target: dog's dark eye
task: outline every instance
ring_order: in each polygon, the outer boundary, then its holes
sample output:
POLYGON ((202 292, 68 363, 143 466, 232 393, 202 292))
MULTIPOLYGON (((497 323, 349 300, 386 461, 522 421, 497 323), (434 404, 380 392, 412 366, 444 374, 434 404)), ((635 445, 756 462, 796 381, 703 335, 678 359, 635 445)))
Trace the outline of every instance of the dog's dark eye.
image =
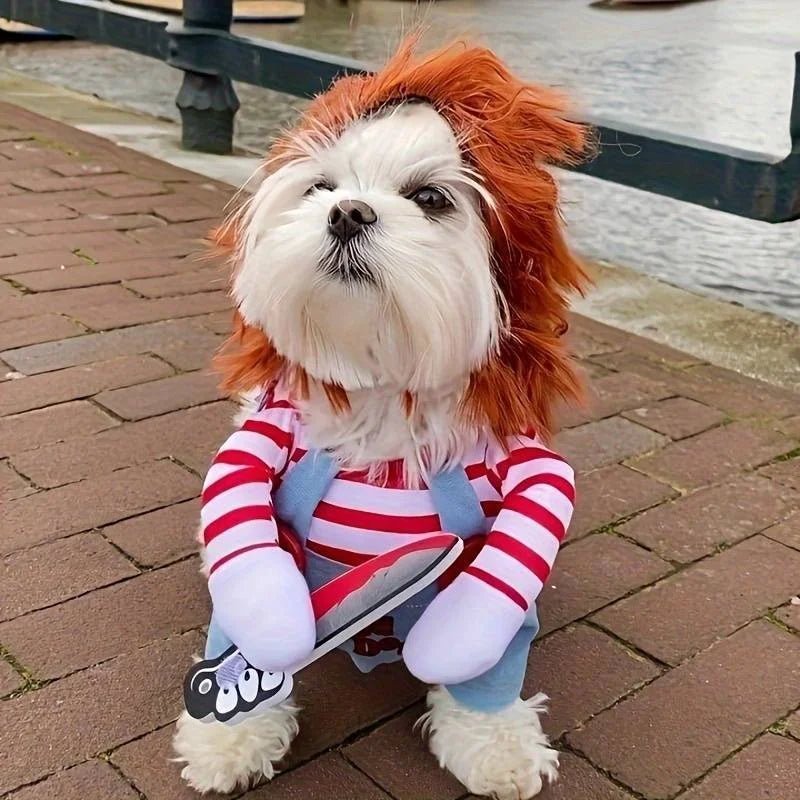
POLYGON ((434 187, 428 186, 424 186, 408 195, 408 198, 414 202, 421 208, 426 211, 440 211, 452 206, 452 203, 445 193, 434 187))
POLYGON ((328 181, 323 180, 317 182, 307 190, 305 194, 308 195, 318 191, 334 191, 336 187, 332 183, 328 181))

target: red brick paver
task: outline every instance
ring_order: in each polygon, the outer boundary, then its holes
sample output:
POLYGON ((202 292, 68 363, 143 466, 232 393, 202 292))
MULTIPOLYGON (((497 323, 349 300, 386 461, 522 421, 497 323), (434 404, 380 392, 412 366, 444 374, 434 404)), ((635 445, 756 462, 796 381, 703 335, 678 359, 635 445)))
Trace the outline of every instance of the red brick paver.
MULTIPOLYGON (((209 605, 194 550, 201 474, 230 427, 233 406, 221 400, 208 363, 231 324, 224 265, 198 257, 204 233, 218 221, 233 192, 225 186, 19 110, 0 104, 0 500, 3 516, 0 558, 0 794, 12 800, 188 799, 197 796, 181 782, 169 748, 185 669, 200 648, 209 605)), ((562 752, 562 779, 540 795, 546 800, 799 800, 800 606, 791 602, 800 590, 800 396, 707 364, 694 357, 583 318, 575 318, 568 336, 594 388, 587 410, 563 412, 558 443, 579 472, 579 499, 573 527, 540 604, 542 632, 530 660, 524 692, 546 691, 553 699, 544 726, 562 752)), ((298 699, 304 708, 302 732, 277 780, 241 795, 248 800, 339 798, 350 800, 469 800, 463 788, 436 765, 411 727, 423 707, 424 688, 397 665, 361 677, 339 652, 298 675, 298 699)))

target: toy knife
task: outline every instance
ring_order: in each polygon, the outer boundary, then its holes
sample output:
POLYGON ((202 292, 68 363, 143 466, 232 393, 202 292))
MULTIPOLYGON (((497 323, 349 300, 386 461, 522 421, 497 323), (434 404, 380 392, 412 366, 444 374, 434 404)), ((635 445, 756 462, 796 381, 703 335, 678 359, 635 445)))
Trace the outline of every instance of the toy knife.
POLYGON ((440 533, 416 537, 414 541, 374 557, 352 568, 311 592, 317 635, 315 648, 307 658, 287 672, 264 672, 250 665, 234 645, 216 658, 200 661, 188 672, 184 682, 184 702, 189 715, 201 721, 235 724, 287 699, 293 690, 293 675, 372 624, 432 583, 451 567, 462 553, 463 544, 459 536, 440 533))

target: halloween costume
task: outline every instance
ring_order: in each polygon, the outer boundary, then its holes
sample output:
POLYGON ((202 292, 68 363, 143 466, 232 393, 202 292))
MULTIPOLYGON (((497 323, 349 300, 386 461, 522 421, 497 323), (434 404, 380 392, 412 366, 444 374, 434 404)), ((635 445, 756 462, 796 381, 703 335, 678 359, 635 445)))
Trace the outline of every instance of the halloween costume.
POLYGON ((503 445, 489 436, 479 438, 457 466, 434 475, 421 489, 408 488, 397 465, 388 465, 383 482, 358 472, 339 470, 330 455, 309 449, 300 414, 281 387, 265 394, 259 408, 221 448, 210 469, 204 485, 202 519, 211 594, 215 605, 205 656, 213 659, 235 642, 252 662, 267 668, 282 668, 300 660, 314 631, 307 600, 308 591, 374 555, 413 540, 414 536, 443 530, 467 538, 486 535, 485 544, 472 562, 439 595, 432 585, 344 646, 359 669, 366 672, 383 662, 413 658, 415 674, 429 674, 431 682, 444 683, 457 700, 468 707, 486 711, 501 709, 519 697, 530 644, 538 629, 535 604, 569 523, 575 495, 571 468, 535 437, 517 436, 503 445), (291 556, 278 547, 277 518, 290 526, 305 548, 305 582, 291 556), (269 618, 264 649, 248 598, 262 593, 266 581, 274 592, 276 606, 260 610, 260 618, 269 618), (474 638, 467 663, 455 663, 446 638, 454 632, 474 638), (470 620, 468 631, 451 624, 457 618, 470 620))

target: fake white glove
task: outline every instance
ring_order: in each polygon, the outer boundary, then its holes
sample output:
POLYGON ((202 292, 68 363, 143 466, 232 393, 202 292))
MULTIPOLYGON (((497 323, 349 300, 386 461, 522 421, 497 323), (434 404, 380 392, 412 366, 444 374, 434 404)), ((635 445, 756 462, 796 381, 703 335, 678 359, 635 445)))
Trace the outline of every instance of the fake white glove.
POLYGON ((483 674, 498 662, 525 620, 525 611, 503 594, 472 575, 462 573, 433 600, 410 631, 403 647, 403 657, 407 667, 412 674, 425 683, 449 685, 460 683, 483 674))
POLYGON ((214 616, 222 629, 239 649, 246 660, 258 669, 273 672, 285 671, 307 657, 315 647, 316 629, 308 586, 291 555, 278 547, 270 547, 252 551, 238 556, 216 569, 209 578, 209 587, 214 609, 214 616))

